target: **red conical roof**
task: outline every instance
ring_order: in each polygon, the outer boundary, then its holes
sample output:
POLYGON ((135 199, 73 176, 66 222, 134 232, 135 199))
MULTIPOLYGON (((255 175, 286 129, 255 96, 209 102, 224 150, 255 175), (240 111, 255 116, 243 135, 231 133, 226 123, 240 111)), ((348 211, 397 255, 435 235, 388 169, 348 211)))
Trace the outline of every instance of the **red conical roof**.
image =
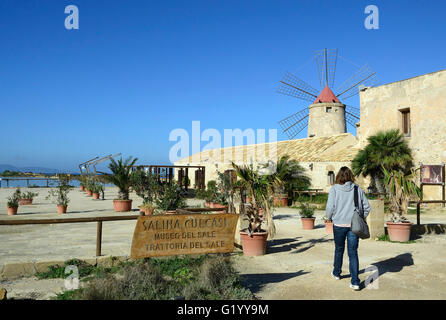
POLYGON ((328 86, 326 86, 319 95, 313 103, 315 103, 313 104, 321 102, 324 103, 334 103, 332 102, 341 103, 328 86))

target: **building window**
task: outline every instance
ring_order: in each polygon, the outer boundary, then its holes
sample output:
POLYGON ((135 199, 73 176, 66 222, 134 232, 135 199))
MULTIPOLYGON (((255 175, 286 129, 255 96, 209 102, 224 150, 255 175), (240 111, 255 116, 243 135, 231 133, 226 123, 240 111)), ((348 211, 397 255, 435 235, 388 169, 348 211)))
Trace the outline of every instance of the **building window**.
POLYGON ((332 111, 332 107, 326 107, 326 112, 329 113, 332 111))
POLYGON ((406 109, 400 110, 401 116, 401 129, 402 131, 405 136, 410 136, 411 132, 410 117, 410 109, 408 108, 406 109))
POLYGON ((328 181, 329 185, 334 185, 335 181, 335 175, 333 171, 329 171, 328 174, 328 181))

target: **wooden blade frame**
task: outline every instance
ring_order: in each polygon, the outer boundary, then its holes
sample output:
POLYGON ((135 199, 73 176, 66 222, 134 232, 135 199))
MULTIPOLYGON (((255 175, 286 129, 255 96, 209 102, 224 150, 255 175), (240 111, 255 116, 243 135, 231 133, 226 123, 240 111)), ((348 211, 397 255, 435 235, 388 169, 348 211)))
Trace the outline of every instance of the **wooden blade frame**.
POLYGON ((291 139, 292 139, 296 136, 304 129, 308 126, 308 120, 309 112, 308 108, 306 108, 278 122, 281 127, 283 133, 287 134, 287 136, 291 139))
POLYGON ((280 82, 281 84, 277 92, 283 94, 287 95, 304 100, 312 102, 317 98, 318 91, 305 82, 294 75, 288 72, 287 72, 284 77, 280 82))

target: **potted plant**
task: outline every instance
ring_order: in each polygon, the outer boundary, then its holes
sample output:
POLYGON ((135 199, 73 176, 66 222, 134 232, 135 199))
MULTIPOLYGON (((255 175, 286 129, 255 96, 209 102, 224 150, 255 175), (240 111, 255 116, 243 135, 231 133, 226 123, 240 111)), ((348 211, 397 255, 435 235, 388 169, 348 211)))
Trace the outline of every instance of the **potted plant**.
POLYGON ((129 199, 129 192, 131 185, 131 177, 132 169, 134 165, 137 160, 137 158, 128 157, 125 161, 121 158, 117 161, 113 160, 115 159, 110 159, 110 163, 108 167, 111 170, 112 174, 107 176, 108 181, 118 187, 118 198, 113 200, 114 210, 116 212, 122 212, 131 211, 132 204, 132 200, 129 199))
POLYGON ((20 190, 16 190, 13 194, 13 195, 7 198, 7 214, 10 215, 16 215, 18 210, 20 190))
POLYGON ((332 234, 333 232, 333 222, 326 217, 325 216, 321 219, 323 219, 325 225, 325 229, 327 233, 332 234))
POLYGON ((216 197, 217 191, 217 182, 214 180, 209 180, 207 184, 207 186, 206 190, 204 194, 205 200, 205 206, 209 208, 214 208, 214 202, 216 197))
POLYGON ((80 191, 85 191, 85 187, 87 179, 86 176, 82 175, 80 175, 78 179, 80 183, 80 191))
POLYGON ((302 226, 304 230, 310 230, 314 229, 314 225, 315 219, 314 214, 315 208, 310 206, 308 203, 301 203, 299 207, 299 214, 301 217, 302 226))
POLYGON ((154 214, 155 206, 153 203, 149 202, 143 202, 143 204, 139 206, 140 210, 145 216, 152 215, 154 214))
POLYGON ((138 196, 142 198, 143 202, 139 207, 141 212, 145 215, 153 215, 155 207, 154 202, 158 197, 160 192, 160 186, 158 180, 156 176, 150 172, 146 172, 143 170, 138 169, 133 171, 131 177, 131 185, 133 189, 138 196))
POLYGON ((93 195, 93 191, 92 189, 94 188, 95 184, 94 180, 90 177, 89 176, 86 180, 85 185, 85 190, 87 194, 87 196, 91 196, 93 195))
POLYGON ((388 189, 390 202, 389 209, 391 213, 391 220, 386 222, 388 234, 391 241, 406 242, 410 240, 411 227, 412 223, 406 218, 410 198, 419 198, 421 194, 421 189, 415 184, 415 172, 412 168, 409 173, 396 170, 388 171, 383 166, 384 177, 384 181, 388 189))
POLYGON ((156 200, 156 204, 158 209, 162 210, 166 214, 176 214, 176 209, 184 207, 185 203, 184 199, 181 194, 181 188, 174 182, 168 184, 164 184, 161 188, 160 192, 160 196, 156 200))
POLYGON ((37 195, 38 197, 38 193, 36 193, 28 191, 29 192, 21 193, 20 194, 19 201, 19 205, 31 205, 33 201, 33 200, 37 195))
POLYGON ((305 170, 296 160, 290 159, 289 155, 283 155, 276 164, 270 162, 264 165, 262 169, 276 169, 269 175, 272 180, 274 187, 274 197, 273 206, 288 206, 288 200, 291 195, 292 197, 292 192, 297 186, 302 187, 310 185, 310 178, 305 174, 305 170))
POLYGON ((93 197, 93 199, 99 199, 100 195, 100 193, 104 191, 104 190, 103 186, 99 183, 95 183, 91 186, 91 190, 93 197))
POLYGON ((46 198, 48 200, 52 200, 57 206, 58 215, 59 214, 65 214, 67 211, 68 204, 70 201, 68 194, 72 188, 69 184, 67 179, 62 175, 59 178, 59 185, 54 188, 50 189, 46 198))
POLYGON ((240 235, 242 243, 243 255, 252 256, 264 255, 266 251, 267 240, 268 236, 272 238, 275 234, 275 226, 272 218, 272 214, 270 210, 272 202, 273 186, 272 182, 268 176, 262 175, 257 171, 253 169, 253 165, 237 165, 233 162, 232 165, 238 178, 237 185, 241 198, 245 190, 253 196, 250 204, 245 205, 241 202, 241 214, 244 214, 249 222, 248 228, 240 231, 240 235), (266 214, 268 228, 265 231, 262 227, 264 221, 259 214, 262 208, 266 214))
POLYGON ((216 204, 213 206, 216 208, 226 208, 225 212, 230 213, 236 213, 234 202, 234 198, 236 194, 237 188, 236 189, 237 182, 237 178, 235 170, 227 170, 223 173, 217 171, 218 177, 218 185, 217 187, 218 191, 216 197, 216 204))

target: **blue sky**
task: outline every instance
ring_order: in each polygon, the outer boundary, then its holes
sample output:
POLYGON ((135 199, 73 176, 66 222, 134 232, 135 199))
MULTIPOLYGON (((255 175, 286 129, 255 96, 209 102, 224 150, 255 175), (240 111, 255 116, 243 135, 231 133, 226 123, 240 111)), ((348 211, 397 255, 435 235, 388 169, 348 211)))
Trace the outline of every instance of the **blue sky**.
MULTIPOLYGON (((278 128, 277 121, 305 107, 307 103, 277 93, 278 83, 287 70, 319 89, 315 64, 312 60, 314 50, 325 48, 338 48, 344 64, 339 63, 336 86, 359 65, 367 63, 375 70, 382 84, 446 68, 445 58, 446 44, 444 40, 446 5, 445 1, 250 1, 246 0, 168 1, 2 0, 0 6, 0 98, 1 114, 0 163, 21 166, 42 166, 74 171, 79 163, 99 155, 121 153, 138 157, 140 163, 169 163, 169 149, 175 144, 168 140, 171 129, 182 128, 190 131, 192 121, 200 120, 202 129, 248 128, 261 129, 278 128), (365 8, 370 3, 379 7, 380 30, 368 30, 364 28, 365 8), (65 7, 71 3, 79 8, 79 30, 65 30, 65 7)), ((345 101, 354 106, 359 106, 359 99, 345 101)), ((280 141, 287 138, 279 133, 280 141)))

